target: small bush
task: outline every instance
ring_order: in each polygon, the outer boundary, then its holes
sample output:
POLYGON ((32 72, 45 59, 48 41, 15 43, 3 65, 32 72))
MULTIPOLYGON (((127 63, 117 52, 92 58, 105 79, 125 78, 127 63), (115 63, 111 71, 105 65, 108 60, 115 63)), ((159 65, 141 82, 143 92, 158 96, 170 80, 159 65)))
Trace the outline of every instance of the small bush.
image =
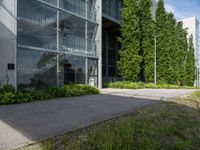
POLYGON ((158 85, 151 83, 147 84, 146 83, 145 88, 147 88, 158 89, 160 87, 158 85))
POLYGON ((110 83, 106 83, 105 82, 104 87, 110 88, 114 88, 129 89, 140 89, 144 88, 155 89, 194 89, 197 87, 187 87, 189 86, 182 87, 177 85, 163 84, 156 84, 150 83, 146 84, 142 82, 137 83, 133 82, 108 82, 110 83))
POLYGON ((15 94, 11 92, 7 92, 9 93, 4 93, 0 95, 0 104, 11 104, 15 103, 14 97, 15 99, 15 94))
POLYGON ((14 93, 15 91, 15 89, 12 85, 8 84, 6 85, 4 85, 2 89, 2 92, 7 93, 9 92, 14 93))
POLYGON ((33 99, 32 95, 29 93, 23 92, 25 93, 20 92, 17 92, 15 95, 15 103, 24 103, 31 102, 33 99))
POLYGON ((6 86, 3 93, 0 94, 0 105, 3 104, 23 103, 25 103, 38 100, 45 100, 55 98, 70 97, 87 95, 88 94, 99 94, 99 90, 97 88, 85 85, 81 85, 72 84, 68 85, 63 86, 65 87, 57 88, 52 88, 37 90, 31 89, 33 88, 27 89, 25 89, 17 92, 13 91, 13 90, 10 86, 6 86), (8 91, 10 92, 7 92, 8 91))

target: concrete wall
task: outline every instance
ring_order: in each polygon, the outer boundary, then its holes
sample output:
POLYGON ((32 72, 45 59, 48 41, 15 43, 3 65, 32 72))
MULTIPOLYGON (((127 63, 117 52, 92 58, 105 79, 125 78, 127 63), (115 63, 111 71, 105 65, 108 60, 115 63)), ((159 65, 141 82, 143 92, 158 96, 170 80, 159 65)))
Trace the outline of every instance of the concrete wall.
POLYGON ((101 88, 102 88, 102 0, 96 0, 97 17, 98 26, 96 38, 97 44, 97 56, 99 60, 98 65, 98 87, 101 88))
POLYGON ((13 85, 16 86, 16 38, 17 28, 16 30, 17 23, 16 19, 17 13, 17 0, 0 0, 0 81, 2 84, 6 84, 8 82, 13 85), (15 64, 15 70, 7 70, 7 64, 10 63, 15 64))

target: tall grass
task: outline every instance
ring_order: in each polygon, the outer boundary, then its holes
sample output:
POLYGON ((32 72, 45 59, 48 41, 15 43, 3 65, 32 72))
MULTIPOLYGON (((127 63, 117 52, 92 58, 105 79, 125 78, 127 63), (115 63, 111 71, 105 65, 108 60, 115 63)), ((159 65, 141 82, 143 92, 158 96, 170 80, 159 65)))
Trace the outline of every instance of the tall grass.
MULTIPOLYGON (((61 149, 59 150, 69 150, 198 150, 200 147, 200 117, 199 108, 195 107, 190 107, 188 101, 179 100, 180 103, 168 102, 164 102, 158 105, 146 108, 147 109, 142 110, 136 114, 122 117, 117 119, 105 122, 90 128, 85 132, 81 133, 75 133, 73 138, 71 138, 60 140, 55 140, 51 143, 47 143, 54 146, 47 150, 61 149)), ((43 144, 45 145, 45 141, 43 144)))

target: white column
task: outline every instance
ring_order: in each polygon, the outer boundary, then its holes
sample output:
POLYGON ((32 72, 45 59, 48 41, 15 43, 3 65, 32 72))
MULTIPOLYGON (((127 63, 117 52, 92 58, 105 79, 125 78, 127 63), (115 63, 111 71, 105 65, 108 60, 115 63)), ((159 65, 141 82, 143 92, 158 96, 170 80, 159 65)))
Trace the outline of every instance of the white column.
POLYGON ((100 88, 101 90, 102 86, 102 0, 97 0, 96 2, 97 14, 97 18, 98 26, 96 38, 97 44, 97 49, 98 65, 98 88, 100 88))
MULTIPOLYGON (((85 24, 85 51, 88 52, 88 22, 86 19, 85 24)), ((85 84, 88 84, 88 58, 85 58, 85 84)), ((88 18, 88 0, 85 0, 85 17, 88 18)))

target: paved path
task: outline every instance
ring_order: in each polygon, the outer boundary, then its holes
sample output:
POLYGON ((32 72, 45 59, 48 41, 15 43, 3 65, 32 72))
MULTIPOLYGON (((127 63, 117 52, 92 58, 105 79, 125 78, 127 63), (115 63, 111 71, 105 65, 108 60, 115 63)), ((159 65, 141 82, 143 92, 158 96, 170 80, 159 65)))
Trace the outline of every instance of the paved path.
POLYGON ((42 101, 25 104, 14 105, 4 106, 0 106, 0 150, 8 149, 17 147, 28 143, 34 141, 44 138, 61 134, 68 131, 88 125, 94 123, 115 117, 126 113, 135 111, 143 107, 157 103, 164 97, 168 98, 175 97, 187 94, 192 92, 192 90, 149 90, 145 89, 141 90, 127 90, 107 89, 103 89, 102 94, 73 98, 66 98, 54 100, 46 101, 42 101))
POLYGON ((121 96, 127 96, 131 97, 147 99, 160 100, 174 98, 183 96, 191 93, 198 90, 193 90, 175 89, 140 89, 136 90, 122 89, 103 89, 102 92, 102 94, 116 95, 121 96))

